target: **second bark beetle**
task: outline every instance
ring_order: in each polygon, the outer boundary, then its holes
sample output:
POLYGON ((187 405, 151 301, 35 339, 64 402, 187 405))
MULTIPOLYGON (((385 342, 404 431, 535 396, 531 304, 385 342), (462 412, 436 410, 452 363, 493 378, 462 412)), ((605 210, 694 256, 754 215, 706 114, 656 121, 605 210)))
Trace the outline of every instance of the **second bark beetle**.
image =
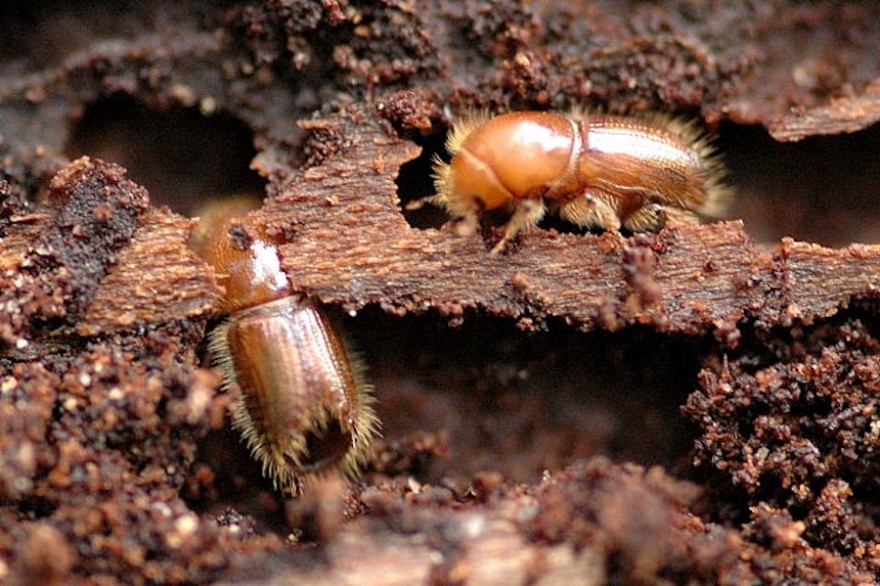
POLYGON ((232 199, 210 205, 200 213, 200 221, 189 245, 218 271, 225 293, 221 311, 229 317, 211 333, 209 346, 214 362, 223 367, 225 384, 238 389, 241 395, 235 409, 233 425, 241 432, 252 453, 277 487, 296 494, 316 476, 337 471, 351 478, 366 461, 373 438, 379 433, 379 422, 374 410, 371 389, 364 381, 360 364, 347 349, 344 341, 318 304, 306 297, 294 295, 281 265, 276 243, 258 228, 247 224, 244 212, 253 207, 250 201, 232 199))

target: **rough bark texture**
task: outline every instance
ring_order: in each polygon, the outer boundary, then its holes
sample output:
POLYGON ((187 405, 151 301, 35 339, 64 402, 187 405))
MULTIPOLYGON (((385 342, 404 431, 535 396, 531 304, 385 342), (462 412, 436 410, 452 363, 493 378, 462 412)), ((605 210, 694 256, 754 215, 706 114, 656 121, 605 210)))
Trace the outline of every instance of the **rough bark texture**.
POLYGON ((880 440, 877 293, 880 282, 880 246, 850 242, 877 240, 877 151, 879 6, 868 3, 797 3, 422 1, 156 1, 118 4, 12 3, 0 17, 0 583, 506 584, 874 583, 880 573, 880 440), (500 257, 487 254, 501 233, 493 217, 476 234, 463 235, 437 210, 407 211, 404 204, 431 193, 430 168, 454 116, 475 109, 565 109, 584 106, 614 112, 657 110, 701 119, 716 133, 738 192, 727 221, 699 226, 670 226, 657 234, 581 233, 553 219, 518 237, 500 257), (323 302, 359 345, 376 389, 383 429, 363 479, 349 486, 328 478, 294 501, 275 493, 228 425, 230 397, 204 359, 204 337, 222 293, 215 272, 185 247, 200 203, 243 193, 266 195, 246 223, 279 237, 284 268, 296 289, 323 302))

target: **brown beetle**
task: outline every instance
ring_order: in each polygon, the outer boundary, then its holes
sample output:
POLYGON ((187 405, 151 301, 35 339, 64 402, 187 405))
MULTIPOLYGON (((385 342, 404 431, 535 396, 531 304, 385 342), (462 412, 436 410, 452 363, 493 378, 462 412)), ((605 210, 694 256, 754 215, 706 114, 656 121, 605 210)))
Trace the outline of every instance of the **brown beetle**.
POLYGON ((210 348, 214 362, 223 367, 226 384, 238 388, 241 397, 236 406, 233 423, 276 486, 297 494, 315 476, 337 469, 349 477, 356 475, 368 456, 372 439, 378 434, 379 422, 374 412, 371 388, 364 381, 360 363, 352 356, 338 332, 322 310, 313 300, 292 294, 286 274, 282 271, 276 243, 259 229, 248 225, 241 215, 253 205, 248 200, 232 199, 205 208, 191 243, 192 248, 218 271, 225 293, 222 310, 229 317, 211 333, 210 348))
POLYGON ((474 219, 478 213, 503 207, 512 211, 502 239, 491 251, 496 255, 516 234, 540 221, 548 206, 566 220, 583 227, 600 227, 607 230, 656 231, 669 219, 694 223, 701 217, 717 216, 730 191, 722 182, 724 171, 714 150, 695 126, 680 120, 656 115, 639 117, 584 114, 577 112, 567 115, 545 112, 514 112, 492 117, 478 114, 455 124, 446 144, 452 156, 450 163, 435 160, 435 183, 437 195, 431 198, 454 216, 474 219))

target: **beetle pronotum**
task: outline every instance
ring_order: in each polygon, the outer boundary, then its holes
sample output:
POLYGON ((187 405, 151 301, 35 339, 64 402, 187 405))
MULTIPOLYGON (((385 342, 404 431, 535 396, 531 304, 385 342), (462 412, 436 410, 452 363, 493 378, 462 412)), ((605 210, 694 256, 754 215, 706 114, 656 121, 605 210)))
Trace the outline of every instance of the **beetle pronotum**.
POLYGON ((234 199, 217 203, 203 210, 199 225, 191 241, 192 248, 218 271, 225 293, 221 310, 229 317, 211 333, 209 346, 214 362, 223 367, 225 383, 240 390, 233 421, 268 477, 279 487, 297 494, 313 477, 336 469, 353 477, 366 460, 372 439, 378 434, 379 422, 374 412, 371 388, 364 382, 360 363, 347 351, 344 342, 321 308, 313 300, 292 294, 286 274, 282 271, 276 243, 258 228, 248 225, 242 214, 252 206, 249 201, 234 199))
POLYGON ((713 148, 694 125, 674 118, 652 115, 644 117, 595 115, 577 112, 566 115, 546 112, 513 112, 491 117, 482 113, 455 123, 446 145, 452 157, 449 163, 435 159, 435 184, 437 195, 428 199, 444 207, 453 216, 474 219, 479 213, 498 208, 510 209, 511 215, 502 238, 492 250, 495 255, 521 231, 538 223, 548 207, 557 211, 563 219, 584 227, 599 227, 607 230, 656 231, 669 219, 692 223, 719 214, 729 190, 722 182, 724 171, 713 148))

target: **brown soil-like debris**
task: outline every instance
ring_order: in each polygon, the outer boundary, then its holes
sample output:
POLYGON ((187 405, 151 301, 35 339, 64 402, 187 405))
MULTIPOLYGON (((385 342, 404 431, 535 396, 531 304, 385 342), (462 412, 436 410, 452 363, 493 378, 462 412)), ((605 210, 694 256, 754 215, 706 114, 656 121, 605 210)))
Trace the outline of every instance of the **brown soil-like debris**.
POLYGON ((796 3, 424 1, 223 2, 155 0, 135 3, 13 3, 0 13, 0 583, 608 584, 874 583, 880 574, 880 439, 877 293, 880 288, 876 159, 879 115, 878 7, 869 3, 796 3), (738 192, 725 221, 699 226, 670 225, 656 234, 583 233, 553 218, 516 238, 501 256, 488 256, 505 218, 485 217, 477 233, 467 233, 437 209, 405 206, 432 193, 431 166, 454 116, 475 110, 576 108, 622 113, 652 109, 705 121, 730 167, 729 181, 738 192), (216 272, 186 248, 195 215, 204 202, 246 194, 266 198, 245 222, 276 239, 293 288, 322 302, 357 345, 373 382, 383 429, 363 477, 351 486, 327 477, 295 500, 275 492, 228 424, 232 397, 205 359, 205 338, 222 294, 216 272))

